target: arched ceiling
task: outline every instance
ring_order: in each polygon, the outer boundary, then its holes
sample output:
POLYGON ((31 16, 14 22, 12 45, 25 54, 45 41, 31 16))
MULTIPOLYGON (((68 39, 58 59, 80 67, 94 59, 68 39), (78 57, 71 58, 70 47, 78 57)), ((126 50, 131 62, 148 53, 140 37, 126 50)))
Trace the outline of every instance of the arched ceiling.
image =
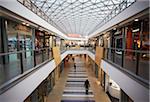
POLYGON ((56 27, 58 29, 65 34, 79 34, 82 36, 87 36, 93 32, 98 28, 102 21, 105 17, 111 14, 113 17, 113 13, 110 13, 114 10, 119 7, 122 7, 123 9, 122 3, 126 3, 128 7, 132 2, 136 1, 134 0, 29 0, 33 3, 45 13, 54 23, 51 24, 56 27))

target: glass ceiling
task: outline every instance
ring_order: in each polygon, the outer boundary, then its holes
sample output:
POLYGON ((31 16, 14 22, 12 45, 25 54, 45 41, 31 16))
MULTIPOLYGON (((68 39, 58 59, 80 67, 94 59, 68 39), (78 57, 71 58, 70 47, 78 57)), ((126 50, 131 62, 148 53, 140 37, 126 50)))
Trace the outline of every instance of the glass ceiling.
POLYGON ((124 9, 133 3, 136 0, 30 0, 31 3, 33 3, 40 9, 55 23, 51 24, 56 27, 58 29, 65 34, 81 34, 81 36, 86 36, 90 34, 100 27, 100 25, 104 20, 104 19, 108 18, 109 15, 111 15, 111 18, 117 14, 117 12, 118 12, 124 9))

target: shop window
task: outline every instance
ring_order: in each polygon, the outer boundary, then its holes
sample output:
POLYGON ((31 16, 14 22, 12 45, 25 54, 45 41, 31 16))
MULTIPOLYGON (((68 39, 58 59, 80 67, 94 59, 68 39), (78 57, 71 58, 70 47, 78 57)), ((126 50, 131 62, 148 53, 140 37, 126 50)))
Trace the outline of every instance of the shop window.
POLYGON ((36 31, 35 34, 35 47, 36 49, 40 49, 44 47, 44 33, 40 31, 36 31))
POLYGON ((148 51, 150 49, 150 45, 149 32, 149 18, 145 18, 147 19, 143 20, 143 29, 142 38, 142 42, 141 46, 142 44, 141 49, 144 50, 148 51))
POLYGON ((6 32, 8 36, 8 50, 9 52, 13 52, 17 51, 18 47, 18 41, 17 43, 18 39, 18 36, 16 32, 14 31, 16 31, 15 28, 17 24, 17 23, 7 20, 5 22, 6 28, 6 32))

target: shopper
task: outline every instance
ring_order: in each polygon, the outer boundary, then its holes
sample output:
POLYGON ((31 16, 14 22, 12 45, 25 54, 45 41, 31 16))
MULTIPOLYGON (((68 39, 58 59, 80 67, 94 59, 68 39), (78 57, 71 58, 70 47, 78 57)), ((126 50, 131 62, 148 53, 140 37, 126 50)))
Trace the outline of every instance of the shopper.
POLYGON ((73 63, 75 59, 76 58, 72 57, 73 63))
POLYGON ((74 62, 74 70, 76 73, 76 64, 74 62))
POLYGON ((87 79, 84 84, 85 88, 86 94, 88 94, 88 89, 89 91, 90 84, 88 80, 89 79, 87 79))

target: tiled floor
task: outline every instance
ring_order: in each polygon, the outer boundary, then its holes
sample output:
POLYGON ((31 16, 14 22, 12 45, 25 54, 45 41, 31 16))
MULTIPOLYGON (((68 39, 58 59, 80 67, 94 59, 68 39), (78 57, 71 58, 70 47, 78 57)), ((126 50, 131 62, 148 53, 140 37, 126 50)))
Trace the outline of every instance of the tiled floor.
POLYGON ((85 93, 84 81, 87 79, 88 79, 87 73, 86 71, 84 62, 80 59, 78 58, 77 57, 75 61, 76 65, 76 69, 73 68, 75 67, 71 67, 69 71, 67 80, 65 86, 62 97, 61 102, 95 102, 94 100, 94 96, 91 88, 90 87, 88 95, 86 94, 85 93))
POLYGON ((96 77, 95 79, 94 74, 91 70, 91 68, 88 68, 85 62, 84 58, 80 57, 75 57, 76 69, 75 71, 72 60, 69 60, 68 64, 65 68, 60 78, 57 82, 51 93, 50 93, 48 97, 47 102, 110 102, 110 100, 106 94, 101 87, 96 82, 96 77), (87 78, 88 79, 90 83, 90 86, 89 93, 87 96, 85 93, 84 82, 87 78))

